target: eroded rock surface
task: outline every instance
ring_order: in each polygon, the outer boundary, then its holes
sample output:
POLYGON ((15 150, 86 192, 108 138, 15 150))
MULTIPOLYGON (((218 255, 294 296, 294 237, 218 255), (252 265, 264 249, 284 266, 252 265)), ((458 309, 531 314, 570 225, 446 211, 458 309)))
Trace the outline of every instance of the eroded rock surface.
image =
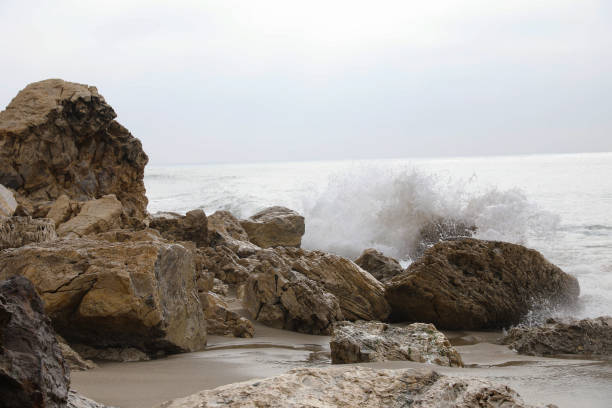
POLYGON ((12 217, 0 217, 0 249, 13 248, 17 248, 32 243, 45 242, 55 240, 57 237, 53 221, 49 219, 33 219, 29 216, 14 216, 12 217))
POLYGON ((12 191, 8 190, 4 185, 0 184, 0 216, 7 217, 13 216, 17 208, 18 204, 12 191))
POLYGON ((301 239, 305 231, 304 217, 294 211, 284 207, 274 206, 265 209, 257 213, 246 220, 242 220, 241 224, 248 235, 250 242, 260 247, 265 248, 280 246, 300 247, 301 243, 301 239))
POLYGON ((65 361, 68 365, 71 371, 83 371, 97 367, 97 365, 90 360, 84 358, 67 343, 65 339, 58 335, 56 335, 57 340, 62 354, 65 361))
POLYGON ((445 366, 463 366, 461 358, 459 354, 443 333, 439 332, 432 324, 414 323, 405 327, 393 327, 386 323, 358 321, 354 323, 348 322, 339 322, 334 324, 332 336, 330 343, 332 364, 343 363, 372 362, 380 361, 403 360, 430 363, 445 366))
POLYGON ((246 338, 252 338, 255 332, 253 325, 249 320, 241 316, 236 312, 231 310, 225 301, 217 293, 209 292, 201 297, 205 315, 207 322, 207 333, 211 335, 219 335, 246 338))
POLYGON ((398 261, 390 257, 388 257, 375 249, 371 248, 365 250, 355 261, 356 264, 368 272, 372 274, 375 278, 384 283, 397 275, 402 273, 404 270, 398 261))
POLYGON ((437 327, 443 329, 478 329, 497 328, 517 324, 530 309, 544 302, 555 305, 575 304, 579 294, 579 286, 577 280, 546 260, 539 252, 516 244, 472 239, 463 239, 455 241, 440 242, 429 249, 403 273, 390 280, 387 284, 386 294, 392 309, 392 319, 396 321, 413 321, 433 323, 437 327))
POLYGON ((608 356, 612 355, 612 317, 607 316, 590 319, 576 320, 559 320, 551 319, 545 324, 540 326, 511 328, 501 341, 520 354, 543 356, 566 354, 572 354, 608 356))
POLYGON ((55 200, 63 194, 75 200, 84 201, 95 199, 108 194, 115 194, 124 207, 127 216, 142 219, 146 213, 147 200, 143 180, 144 168, 148 160, 139 140, 135 138, 115 120, 116 114, 94 87, 68 82, 58 79, 50 79, 30 84, 22 90, 0 114, 0 183, 27 197, 35 207, 55 200))
POLYGON ((63 240, 6 250, 0 253, 0 280, 20 274, 31 280, 45 303, 45 309, 59 333, 71 343, 80 343, 100 348, 115 347, 119 348, 134 347, 148 353, 188 351, 198 350, 204 347, 206 338, 205 320, 197 294, 193 253, 181 245, 158 241, 130 241, 131 234, 126 233, 125 242, 113 242, 84 238, 63 240))
POLYGON ((150 227, 158 230, 164 238, 173 241, 193 241, 197 247, 206 246, 208 243, 208 224, 206 215, 203 210, 198 209, 187 212, 185 216, 171 213, 164 213, 153 217, 150 223, 150 227))
MULTIPOLYGON (((95 200, 91 200, 83 203, 77 215, 65 222, 60 224, 57 230, 58 236, 77 237, 82 237, 87 235, 96 234, 121 227, 121 216, 123 209, 120 201, 118 201, 114 194, 107 195, 95 200)), ((59 209, 59 206, 54 206, 52 210, 59 209)), ((64 205, 65 201, 61 198, 62 202, 60 205, 64 205)), ((69 203, 66 212, 71 208, 69 203)), ((60 218, 54 211, 53 215, 60 218)))
POLYGON ((533 406, 525 404, 521 397, 509 387, 485 380, 473 378, 456 378, 443 376, 433 372, 421 372, 408 369, 393 370, 373 369, 354 366, 356 367, 308 368, 294 369, 285 374, 275 377, 232 384, 201 392, 161 404, 158 408, 190 408, 227 407, 232 408, 245 407, 288 407, 347 408, 352 407, 377 408, 381 407, 402 408, 407 407, 418 408, 460 407, 465 408, 489 407, 494 408, 510 407, 515 408, 527 408, 533 406))

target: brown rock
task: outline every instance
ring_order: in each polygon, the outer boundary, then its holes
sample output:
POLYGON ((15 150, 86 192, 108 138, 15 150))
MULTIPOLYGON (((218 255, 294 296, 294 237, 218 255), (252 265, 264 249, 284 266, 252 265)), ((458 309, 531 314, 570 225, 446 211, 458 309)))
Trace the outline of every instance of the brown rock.
POLYGON ((368 272, 372 274, 375 278, 384 283, 404 271, 404 270, 397 260, 386 256, 380 252, 372 248, 365 250, 355 261, 356 264, 368 272))
POLYGON ((546 260, 539 252, 515 244, 471 239, 463 239, 438 243, 428 250, 402 274, 397 276, 387 283, 386 295, 392 310, 392 319, 398 321, 416 321, 433 323, 439 328, 452 330, 497 328, 518 323, 529 310, 544 302, 551 304, 570 304, 575 302, 579 294, 579 288, 577 280, 546 260))
POLYGON ((15 277, 0 283, 0 406, 8 408, 41 407, 39 408, 66 407, 70 382, 69 369, 62 356, 60 348, 48 318, 44 315, 43 304, 32 284, 23 277, 15 277))
POLYGON ((204 295, 203 307, 207 322, 207 333, 209 334, 247 338, 252 338, 255 331, 251 322, 234 311, 230 310, 228 306, 218 294, 209 292, 204 295))
POLYGON ((612 317, 606 316, 592 319, 574 320, 559 320, 551 319, 544 325, 528 327, 515 327, 510 329, 501 342, 521 354, 544 356, 566 354, 576 354, 594 356, 612 356, 612 317))
POLYGON ((94 87, 67 82, 57 79, 50 79, 30 84, 17 95, 0 115, 0 183, 26 196, 36 206, 65 194, 72 199, 83 201, 94 199, 109 194, 115 194, 124 207, 128 217, 145 218, 147 202, 143 180, 144 168, 148 160, 139 140, 133 137, 128 130, 115 121, 116 114, 94 87))
POLYGON ((240 258, 235 252, 228 247, 223 245, 218 245, 214 247, 197 248, 198 255, 196 262, 197 268, 205 273, 212 273, 215 277, 228 284, 240 284, 246 282, 256 260, 240 258))
POLYGON ((276 206, 267 208, 257 213, 248 219, 240 221, 242 226, 248 235, 249 241, 258 246, 264 248, 283 246, 300 247, 301 243, 301 238, 305 231, 304 218, 296 212, 284 207, 276 206))
POLYGON ((88 235, 104 232, 121 226, 121 216, 123 209, 121 204, 114 195, 106 195, 99 199, 88 201, 83 204, 77 216, 60 225, 57 230, 58 235, 70 237, 82 237, 88 235))
POLYGON ((55 240, 57 237, 53 221, 49 219, 33 219, 29 216, 25 217, 13 216, 15 217, 0 217, 0 249, 15 248, 23 246, 32 243, 45 242, 55 240))
POLYGON ((68 365, 71 371, 84 371, 90 369, 98 367, 93 361, 85 359, 68 344, 65 339, 58 335, 56 335, 57 340, 62 354, 65 361, 68 365))
POLYGON ((46 213, 46 218, 52 219, 55 223, 56 228, 61 224, 67 221, 78 214, 81 208, 81 204, 73 200, 70 200, 67 195, 63 194, 52 204, 47 214, 46 213))
POLYGON ((359 321, 354 323, 348 322, 339 322, 334 324, 332 337, 330 343, 332 363, 350 363, 404 360, 448 366, 462 367, 463 363, 459 354, 446 337, 431 324, 419 323, 414 323, 405 327, 394 327, 385 323, 359 321))
POLYGON ((208 246, 208 225, 207 218, 203 210, 198 209, 190 211, 183 217, 178 214, 164 213, 160 216, 154 216, 149 225, 150 227, 158 230, 164 238, 173 241, 191 241, 195 243, 197 247, 208 246))
POLYGON ((222 386, 211 390, 205 390, 184 398, 180 398, 161 404, 158 408, 205 408, 220 407, 237 408, 274 407, 281 406, 291 408, 303 407, 336 408, 362 407, 367 408, 392 407, 430 408, 449 407, 465 408, 478 407, 497 407, 530 408, 515 391, 508 387, 490 381, 474 378, 457 378, 443 376, 431 371, 425 372, 408 369, 389 370, 353 366, 349 367, 305 368, 294 369, 284 374, 272 378, 260 379, 222 386))
POLYGON ((151 360, 150 356, 138 349, 131 347, 115 347, 97 348, 81 344, 74 344, 73 349, 82 357, 88 359, 105 361, 126 362, 147 361, 151 360))
POLYGON ((121 348, 134 347, 148 353, 188 351, 199 350, 205 346, 205 321, 197 294, 193 253, 182 246, 159 241, 135 241, 113 242, 80 238, 80 239, 63 240, 6 250, 0 253, 0 280, 16 275, 26 276, 32 281, 45 303, 45 309, 59 333, 71 343, 80 343, 100 348, 113 347, 121 348))

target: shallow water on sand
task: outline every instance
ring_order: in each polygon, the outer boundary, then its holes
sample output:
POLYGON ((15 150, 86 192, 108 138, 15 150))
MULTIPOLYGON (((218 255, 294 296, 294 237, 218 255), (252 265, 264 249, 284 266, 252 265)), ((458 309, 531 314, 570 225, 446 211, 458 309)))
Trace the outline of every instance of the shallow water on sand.
MULTIPOLYGON (((176 355, 154 361, 127 363, 105 363, 90 371, 72 373, 72 384, 76 390, 97 401, 123 408, 147 408, 155 406, 167 400, 192 394, 198 391, 236 382, 279 375, 295 367, 313 366, 321 367, 330 365, 328 336, 315 336, 273 329, 256 324, 256 336, 252 339, 236 339, 210 335, 207 350, 199 352, 176 355)), ((365 363, 361 365, 377 368, 430 368, 447 375, 465 377, 483 377, 508 385, 518 391, 528 403, 539 404, 555 403, 561 408, 580 407, 609 408, 612 400, 612 362, 534 357, 517 355, 506 347, 491 343, 500 333, 482 332, 447 332, 448 337, 455 343, 479 342, 475 344, 456 346, 467 368, 451 368, 412 362, 365 363)))

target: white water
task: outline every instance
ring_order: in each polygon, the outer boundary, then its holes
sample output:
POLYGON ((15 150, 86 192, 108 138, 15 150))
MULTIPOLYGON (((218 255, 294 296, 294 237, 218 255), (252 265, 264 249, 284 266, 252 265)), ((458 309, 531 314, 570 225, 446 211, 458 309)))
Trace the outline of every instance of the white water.
POLYGON ((147 167, 145 178, 150 212, 169 211, 183 212, 201 207, 209 214, 219 209, 229 210, 239 217, 246 217, 267 206, 282 205, 298 210, 306 216, 306 233, 302 242, 305 248, 326 250, 354 258, 366 247, 376 247, 391 256, 406 260, 421 226, 430 219, 440 216, 463 221, 478 227, 477 237, 520 243, 540 250, 548 259, 579 279, 582 291, 580 317, 612 315, 612 153, 592 154, 519 156, 420 160, 387 160, 214 165, 147 167))

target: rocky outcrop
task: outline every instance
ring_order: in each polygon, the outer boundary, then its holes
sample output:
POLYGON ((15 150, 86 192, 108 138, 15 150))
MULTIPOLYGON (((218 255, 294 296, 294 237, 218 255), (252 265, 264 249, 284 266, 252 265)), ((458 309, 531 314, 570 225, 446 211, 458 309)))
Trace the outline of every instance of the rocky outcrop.
POLYGON ((466 223, 462 221, 450 218, 440 217, 435 217, 420 228, 416 247, 411 255, 415 259, 421 256, 425 250, 439 242, 473 237, 477 229, 475 226, 466 223))
POLYGON ((208 246, 208 224, 206 215, 203 210, 198 209, 187 212, 185 216, 172 213, 163 213, 158 216, 154 216, 151 220, 149 226, 159 231, 163 237, 171 241, 193 241, 197 247, 208 246))
POLYGON ((215 277, 228 284, 240 284, 246 282, 254 266, 259 261, 249 258, 241 258, 230 248, 224 245, 219 245, 214 247, 198 248, 197 252, 198 256, 196 260, 196 267, 205 273, 210 273, 215 277))
POLYGON ((33 219, 29 216, 21 217, 17 215, 12 217, 0 217, 0 250, 8 248, 17 248, 31 243, 35 243, 51 241, 57 238, 53 221, 48 219, 33 219))
POLYGON ((13 193, 0 183, 0 216, 5 217, 9 217, 15 214, 18 204, 13 193))
POLYGON ((384 287, 369 274, 347 259, 319 251, 309 251, 293 248, 284 247, 273 249, 261 250, 253 257, 256 261, 245 287, 244 304, 253 319, 274 327, 314 334, 326 334, 330 332, 332 323, 341 320, 386 320, 390 309, 384 298, 384 287))
POLYGON ((138 241, 136 235, 144 239, 149 235, 143 231, 139 233, 107 234, 111 238, 123 238, 124 242, 113 242, 83 238, 57 241, 6 250, 0 253, 0 279, 21 274, 31 280, 45 303, 45 309, 58 332, 71 343, 80 343, 100 348, 116 348, 135 347, 147 353, 189 351, 198 350, 204 347, 206 336, 205 320, 197 294, 193 253, 181 245, 164 242, 160 240, 138 241))
POLYGON ((147 202, 143 180, 144 168, 148 160, 139 140, 133 137, 128 130, 115 121, 116 114, 94 87, 52 79, 30 84, 21 91, 0 114, 0 183, 27 197, 35 207, 54 201, 63 194, 78 201, 85 201, 98 198, 108 194, 114 194, 122 204, 128 217, 145 218, 147 202))
POLYGON ((7 408, 40 407, 64 407, 67 401, 70 381, 69 369, 63 358, 48 318, 44 315, 43 304, 32 285, 25 277, 18 276, 0 283, 0 406, 7 408))
POLYGON ((58 342, 61 352, 65 361, 68 365, 71 371, 83 371, 97 367, 96 364, 91 361, 84 358, 69 345, 61 336, 57 335, 56 338, 58 342))
POLYGON ((48 211, 46 217, 53 220, 56 228, 61 224, 66 222, 71 218, 77 215, 81 209, 81 203, 70 199, 67 195, 63 194, 58 199, 53 202, 48 211))
POLYGON ((83 396, 79 394, 72 390, 70 390, 69 394, 66 408, 114 408, 99 403, 83 396))
POLYGON ((215 248, 222 246, 227 248, 240 257, 248 257, 262 248, 250 242, 248 235, 240 223, 240 221, 227 211, 217 211, 208 217, 208 225, 210 245, 215 248))
MULTIPOLYGON (((74 237, 82 237, 88 235, 104 232, 121 226, 121 216, 123 209, 121 203, 113 194, 106 195, 99 199, 87 201, 83 203, 80 210, 76 216, 58 226, 57 232, 59 236, 74 237)), ((57 206, 52 208, 52 210, 57 209, 57 206)))
POLYGON ((190 396, 163 403, 158 408, 202 408, 223 406, 228 408, 249 407, 275 407, 280 405, 291 408, 304 407, 330 408, 341 407, 362 407, 367 408, 390 407, 433 408, 444 407, 502 407, 527 408, 533 406, 525 404, 519 395, 509 387, 485 380, 473 378, 456 378, 443 376, 433 372, 421 372, 409 369, 389 370, 354 367, 306 368, 295 369, 279 376, 226 385, 210 390, 204 390, 190 396))
POLYGON ((414 323, 405 327, 394 327, 385 323, 359 321, 354 323, 348 322, 339 322, 334 324, 332 336, 330 343, 332 364, 343 363, 374 362, 396 360, 404 360, 435 364, 443 366, 463 366, 460 355, 450 343, 444 334, 436 330, 434 325, 422 323, 414 323))
POLYGON ((542 326, 524 327, 519 326, 510 329, 504 337, 501 342, 521 354, 543 356, 567 354, 576 354, 594 356, 612 356, 612 317, 607 316, 590 319, 576 320, 560 320, 550 319, 542 326))
POLYGON ((383 283, 389 280, 395 276, 403 272, 404 270, 397 260, 386 256, 375 249, 371 248, 365 250, 355 261, 356 264, 371 274, 377 279, 383 283))
POLYGON ((304 218, 296 212, 284 207, 276 206, 267 208, 257 213, 246 220, 242 220, 241 224, 248 235, 250 242, 260 247, 265 248, 280 246, 300 247, 301 243, 301 238, 305 231, 304 218))
POLYGON ((395 277, 387 283, 386 296, 392 308, 392 319, 396 321, 415 321, 432 323, 443 329, 478 329, 497 328, 517 324, 529 310, 543 303, 555 305, 575 303, 579 294, 579 286, 577 280, 546 260, 539 252, 515 244, 471 239, 464 239, 438 243, 429 249, 402 274, 395 277))
POLYGON ((201 297, 202 303, 207 321, 207 333, 211 335, 218 335, 248 338, 252 338, 255 332, 255 330, 251 322, 234 311, 230 310, 225 301, 216 293, 209 292, 201 297))

